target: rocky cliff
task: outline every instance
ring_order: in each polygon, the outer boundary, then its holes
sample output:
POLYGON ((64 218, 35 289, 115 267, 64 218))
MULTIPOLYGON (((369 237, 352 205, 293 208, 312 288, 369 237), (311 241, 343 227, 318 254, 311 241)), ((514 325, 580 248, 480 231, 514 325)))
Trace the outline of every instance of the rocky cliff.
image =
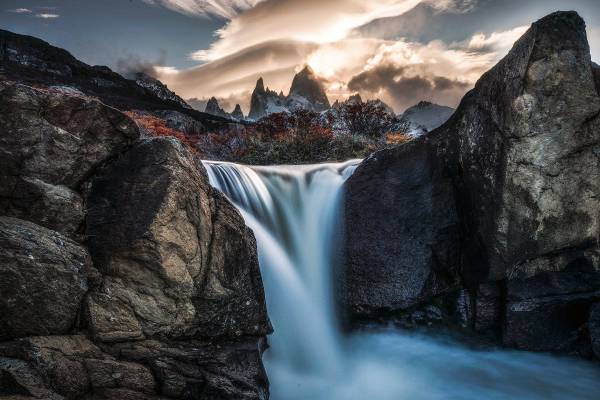
POLYGON ((600 100, 596 66, 591 63, 584 21, 574 12, 558 12, 535 22, 500 63, 483 75, 447 123, 429 134, 405 145, 375 153, 363 162, 346 184, 346 225, 362 228, 347 230, 346 265, 341 277, 342 301, 355 319, 391 318, 402 324, 436 321, 463 327, 495 337, 506 345, 523 349, 598 356, 598 305, 600 301, 600 256, 598 244, 600 221, 600 100))
POLYGON ((188 104, 159 81, 144 74, 138 74, 132 79, 127 79, 104 66, 91 66, 80 61, 64 49, 58 48, 34 37, 14 33, 0 29, 0 65, 3 78, 28 85, 50 87, 72 92, 78 92, 100 99, 103 103, 122 110, 140 110, 150 112, 163 112, 177 113, 194 120, 196 125, 202 126, 204 131, 211 130, 215 131, 226 128, 231 121, 225 118, 215 116, 192 109, 188 104))
POLYGON ((270 329, 253 234, 227 199, 210 187, 205 170, 179 142, 171 138, 141 139, 135 123, 119 111, 80 93, 69 94, 57 89, 41 89, 3 80, 0 84, 0 304, 0 395, 13 399, 268 399, 268 382, 260 358, 270 329))

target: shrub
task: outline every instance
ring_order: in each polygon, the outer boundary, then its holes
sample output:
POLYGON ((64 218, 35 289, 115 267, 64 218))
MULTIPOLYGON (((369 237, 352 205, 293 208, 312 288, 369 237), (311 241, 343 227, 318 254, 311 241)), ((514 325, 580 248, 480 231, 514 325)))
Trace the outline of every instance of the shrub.
POLYGON ((198 154, 197 141, 198 141, 197 137, 193 137, 186 135, 182 132, 178 131, 167 126, 165 120, 144 112, 132 111, 123 112, 136 122, 142 134, 151 137, 174 137, 191 150, 194 154, 198 154))

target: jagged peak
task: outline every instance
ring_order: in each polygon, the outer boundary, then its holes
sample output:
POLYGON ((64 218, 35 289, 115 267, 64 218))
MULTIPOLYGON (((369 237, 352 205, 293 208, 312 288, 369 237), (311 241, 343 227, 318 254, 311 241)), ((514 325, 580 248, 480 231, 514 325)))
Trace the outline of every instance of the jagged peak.
POLYGON ((420 101, 414 106, 412 107, 420 108, 424 108, 433 105, 433 103, 428 101, 423 100, 421 101, 420 101))
POLYGON ((263 78, 261 77, 260 76, 256 83, 256 85, 254 91, 264 92, 265 91, 264 82, 263 78))
POLYGON ((362 103, 363 102, 362 98, 359 93, 355 93, 349 97, 347 101, 350 102, 362 103))
POLYGON ((322 111, 331 107, 322 82, 310 67, 311 66, 305 65, 303 69, 294 76, 289 93, 289 97, 298 96, 302 97, 310 102, 314 106, 317 111, 322 111))

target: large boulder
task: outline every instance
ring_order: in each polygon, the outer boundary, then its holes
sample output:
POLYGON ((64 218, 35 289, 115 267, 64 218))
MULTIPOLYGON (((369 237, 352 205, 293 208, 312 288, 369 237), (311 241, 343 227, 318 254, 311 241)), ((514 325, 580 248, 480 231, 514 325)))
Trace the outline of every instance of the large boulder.
POLYGON ((179 338, 252 335, 261 336, 270 331, 253 235, 237 211, 225 198, 210 187, 207 177, 180 143, 172 139, 143 140, 97 173, 91 183, 91 189, 87 199, 89 211, 86 233, 94 263, 103 276, 101 284, 88 295, 86 311, 90 327, 96 339, 107 342, 147 338, 179 338))
MULTIPOLYGON (((449 313, 458 312, 468 325, 478 330, 495 329, 505 344, 527 349, 582 352, 586 345, 586 324, 591 303, 598 299, 600 266, 598 255, 598 242, 600 198, 600 98, 597 86, 597 67, 592 65, 583 21, 575 12, 558 12, 550 15, 533 24, 506 57, 480 79, 447 123, 429 134, 399 148, 376 153, 363 162, 346 184, 346 225, 361 228, 349 230, 346 245, 346 264, 342 282, 346 304, 353 313, 368 308, 398 311, 432 302, 437 295, 452 288, 453 277, 459 276, 464 290, 457 293, 458 304, 446 304, 449 313)), ((453 296, 446 296, 445 301, 454 301, 453 296)))
POLYGON ((80 227, 84 218, 82 200, 78 192, 80 186, 100 164, 122 151, 140 136, 134 122, 117 110, 107 106, 92 98, 79 95, 67 95, 59 90, 38 89, 20 84, 7 84, 0 91, 0 176, 0 215, 8 215, 29 220, 51 229, 71 235, 80 227))
POLYGON ((87 272, 91 265, 90 259, 86 249, 60 234, 29 222, 9 217, 0 217, 0 341, 31 335, 47 335, 68 333, 74 327, 83 297, 87 290, 87 272))
POLYGON ((175 139, 138 140, 139 135, 136 125, 125 115, 71 88, 39 89, 0 80, 0 328, 0 397, 17 400, 24 398, 106 400, 156 400, 170 398, 267 399, 268 383, 261 361, 265 335, 271 331, 259 271, 254 236, 230 202, 210 187, 204 168, 175 139), (139 344, 146 351, 129 352, 139 344))
POLYGON ((346 306, 358 317, 401 309, 408 309, 432 297, 458 287, 458 218, 452 184, 432 147, 424 146, 421 142, 411 142, 404 146, 375 153, 361 164, 350 179, 346 187, 346 223, 348 227, 361 227, 346 230, 346 266, 342 289, 346 306))

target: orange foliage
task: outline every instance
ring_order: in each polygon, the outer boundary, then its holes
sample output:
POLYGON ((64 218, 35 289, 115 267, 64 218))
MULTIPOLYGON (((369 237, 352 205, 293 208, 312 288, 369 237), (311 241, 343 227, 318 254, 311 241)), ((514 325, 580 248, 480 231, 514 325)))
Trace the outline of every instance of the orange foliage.
POLYGON ((391 132, 386 134, 386 143, 390 145, 394 145, 401 144, 407 142, 411 140, 411 137, 404 133, 400 132, 391 132))
POLYGON ((124 113, 135 121, 139 128, 146 134, 150 136, 157 137, 165 136, 168 137, 174 137, 191 150, 194 154, 198 154, 197 144, 199 139, 185 135, 183 132, 168 127, 163 119, 154 116, 149 114, 132 111, 125 111, 124 113))

